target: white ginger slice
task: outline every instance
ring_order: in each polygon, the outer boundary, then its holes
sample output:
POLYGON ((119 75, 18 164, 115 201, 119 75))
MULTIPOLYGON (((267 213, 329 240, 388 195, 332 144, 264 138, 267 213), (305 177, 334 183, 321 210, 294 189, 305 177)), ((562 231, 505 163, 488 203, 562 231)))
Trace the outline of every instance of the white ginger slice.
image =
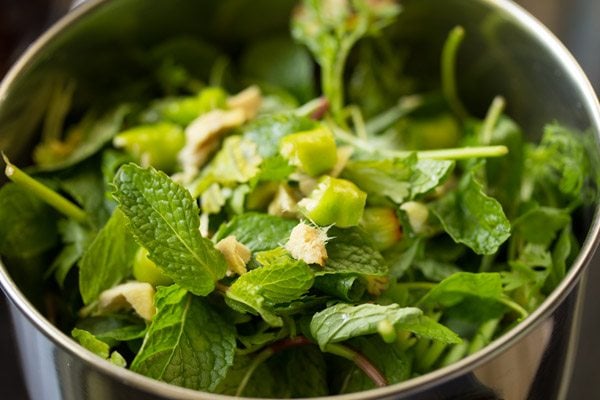
POLYGON ((237 241, 236 236, 227 236, 227 237, 218 242, 215 246, 223 255, 228 265, 228 275, 236 274, 241 275, 247 272, 246 265, 251 257, 251 250, 243 244, 237 241))
POLYGON ((110 312, 125 309, 133 309, 139 316, 148 321, 152 319, 156 312, 154 301, 155 290, 151 284, 144 282, 131 281, 104 291, 100 294, 98 304, 98 310, 101 312, 110 312))
POLYGON ((227 104, 230 109, 239 109, 243 111, 246 119, 247 120, 253 119, 258 112, 262 103, 262 95, 259 87, 255 85, 252 85, 241 92, 228 98, 227 104))
POLYGON ((285 245, 285 249, 291 254, 293 258, 304 261, 308 264, 317 264, 323 267, 328 257, 326 249, 326 245, 328 238, 325 231, 314 227, 302 222, 301 222, 293 228, 288 241, 285 245))

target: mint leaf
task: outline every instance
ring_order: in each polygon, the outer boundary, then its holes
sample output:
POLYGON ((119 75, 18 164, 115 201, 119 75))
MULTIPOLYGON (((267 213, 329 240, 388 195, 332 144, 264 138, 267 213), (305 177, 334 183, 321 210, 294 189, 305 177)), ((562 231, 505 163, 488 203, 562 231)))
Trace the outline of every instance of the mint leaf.
POLYGON ((127 219, 118 208, 84 253, 79 265, 80 270, 79 277, 79 283, 80 291, 84 304, 88 304, 96 299, 101 292, 114 286, 120 282, 130 274, 133 258, 137 250, 137 247, 126 224, 127 219))
POLYGON ((120 314, 88 317, 77 322, 76 328, 90 332, 98 339, 110 345, 116 345, 120 342, 129 341, 142 338, 144 337, 147 329, 146 324, 142 319, 134 317, 130 315, 120 314))
POLYGON ((472 171, 465 175, 456 190, 448 194, 436 202, 432 203, 430 208, 440 221, 445 231, 457 242, 465 244, 478 254, 494 254, 510 235, 510 224, 497 200, 486 195, 483 191, 482 185, 476 181, 472 171))
POLYGON ((317 122, 307 117, 298 116, 293 113, 280 113, 278 114, 271 114, 259 117, 250 122, 242 128, 243 137, 257 144, 259 154, 264 158, 270 157, 278 154, 280 138, 290 134, 315 128, 317 126, 317 122))
POLYGON ((286 181, 290 174, 295 171, 295 167, 290 165, 287 160, 280 155, 276 155, 265 159, 264 159, 260 167, 258 174, 252 179, 251 183, 252 187, 261 182, 277 182, 286 181))
POLYGON ((354 337, 377 333, 377 327, 379 322, 386 320, 394 325, 400 323, 413 321, 422 316, 422 311, 417 308, 411 307, 402 308, 397 304, 393 304, 386 306, 366 303, 356 306, 343 303, 339 303, 315 314, 312 318, 310 325, 310 330, 312 335, 318 343, 322 350, 330 343, 334 343, 344 341, 354 337))
POLYGON ((333 296, 345 301, 352 302, 358 302, 362 297, 365 292, 367 283, 357 275, 349 274, 330 274, 328 275, 318 276, 315 280, 314 287, 324 293, 333 296))
POLYGON ((123 212, 129 219, 132 232, 136 239, 149 253, 149 258, 162 268, 165 274, 182 287, 197 295, 204 296, 214 291, 215 282, 223 277, 227 269, 227 265, 222 255, 209 240, 202 237, 199 231, 199 209, 188 191, 174 182, 165 174, 154 169, 143 169, 133 164, 129 164, 120 168, 115 178, 116 190, 114 194, 123 212))
POLYGON ((462 342, 461 338, 455 333, 447 327, 424 315, 416 319, 398 323, 396 327, 413 333, 423 338, 432 339, 440 342, 453 344, 462 342))
POLYGON ((421 195, 427 194, 440 185, 446 180, 452 171, 455 165, 454 161, 444 160, 439 160, 419 159, 414 166, 413 174, 411 178, 411 184, 410 188, 411 194, 411 200, 421 195))
POLYGON ((323 355, 315 346, 304 346, 301 348, 291 348, 274 357, 270 365, 274 368, 284 371, 285 386, 289 387, 288 392, 290 398, 301 398, 325 396, 329 395, 327 376, 327 369, 323 355))
POLYGON ((282 326, 283 320, 272 311, 272 306, 296 300, 312 286, 314 278, 312 270, 305 262, 297 260, 278 260, 272 264, 255 269, 242 275, 234 282, 226 293, 226 298, 242 304, 251 311, 259 314, 270 326, 282 326))
MULTIPOLYGON (((276 398, 282 385, 281 386, 280 376, 276 376, 267 363, 261 363, 253 372, 242 394, 246 397, 261 398, 276 398)), ((236 395, 238 388, 248 371, 254 359, 254 355, 244 355, 236 354, 233 364, 229 369, 226 376, 218 385, 214 391, 215 393, 233 396, 236 395)))
POLYGON ((27 190, 13 183, 8 183, 0 188, 0 235, 0 254, 6 256, 23 257, 23 258, 37 255, 53 247, 58 241, 57 223, 58 215, 52 208, 27 190))
POLYGON ((235 217, 231 220, 219 228, 214 237, 216 242, 230 235, 235 236, 238 241, 248 247, 252 252, 256 252, 270 250, 283 245, 289 238, 291 231, 298 224, 297 220, 286 219, 279 217, 266 214, 254 213, 247 213, 235 217))
POLYGON ((435 306, 450 307, 459 303, 468 298, 492 299, 496 300, 501 298, 503 292, 501 275, 498 273, 475 273, 461 272, 448 277, 438 284, 431 290, 420 300, 419 304, 426 306, 435 306))
POLYGON ((233 363, 235 348, 235 332, 233 327, 200 298, 192 296, 185 290, 175 285, 168 287, 158 287, 155 300, 157 312, 152 321, 141 349, 130 366, 133 371, 173 384, 197 390, 211 391, 215 389, 233 363))
POLYGON ((516 218, 513 223, 513 230, 515 235, 524 240, 533 243, 549 246, 560 231, 570 224, 571 218, 568 212, 564 210, 548 207, 537 207, 516 218))
POLYGON ((328 236, 332 238, 327 244, 328 259, 324 268, 315 271, 315 275, 340 274, 353 274, 383 276, 387 275, 388 271, 388 267, 380 252, 377 251, 370 243, 370 241, 364 232, 357 228, 352 228, 344 229, 333 227, 328 232, 328 236))

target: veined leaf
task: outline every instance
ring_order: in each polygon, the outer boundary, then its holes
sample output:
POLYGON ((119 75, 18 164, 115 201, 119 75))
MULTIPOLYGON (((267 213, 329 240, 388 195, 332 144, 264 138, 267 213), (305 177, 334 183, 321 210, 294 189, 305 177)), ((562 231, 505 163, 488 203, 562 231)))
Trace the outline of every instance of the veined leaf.
POLYGON ((192 389, 213 391, 226 374, 228 369, 233 363, 235 347, 235 332, 233 326, 227 323, 200 298, 192 296, 185 290, 175 285, 158 288, 155 300, 157 312, 153 319, 141 349, 133 361, 131 369, 152 378, 192 389))
POLYGON ((420 300, 419 304, 428 306, 435 305, 440 305, 444 307, 450 307, 457 304, 470 297, 474 297, 484 299, 500 299, 503 293, 501 274, 497 273, 473 273, 461 272, 456 273, 442 281, 431 290, 420 300))
POLYGON ((567 226, 571 222, 571 218, 568 212, 564 210, 548 207, 536 207, 514 220, 513 225, 513 231, 523 239, 529 242, 539 244, 546 246, 550 245, 555 238, 558 232, 567 226))
POLYGON ((440 221, 445 231, 457 242, 465 244, 478 254, 492 254, 496 252, 502 243, 506 241, 510 235, 510 224, 497 200, 490 197, 485 194, 481 185, 470 172, 461 181, 458 188, 431 205, 431 209, 440 221))
POLYGON ((252 252, 256 252, 270 250, 283 245, 289 238, 291 231, 297 224, 297 220, 285 219, 280 217, 257 213, 246 213, 235 217, 227 223, 221 226, 215 235, 214 240, 218 241, 226 237, 231 235, 235 236, 238 241, 248 247, 252 252))
POLYGON ((297 299, 311 287, 315 278, 310 267, 302 261, 296 260, 279 260, 272 264, 255 269, 242 275, 234 282, 226 293, 227 298, 248 307, 252 311, 258 313, 269 324, 273 326, 282 326, 282 319, 272 311, 271 307, 277 304, 290 302, 297 299))
POLYGON ((417 320, 423 313, 419 308, 409 307, 402 308, 396 304, 385 306, 367 303, 356 306, 343 303, 339 303, 315 314, 312 319, 310 325, 310 330, 312 335, 318 343, 322 350, 330 343, 334 343, 344 341, 354 337, 372 334, 376 333, 378 324, 382 321, 388 320, 393 325, 404 322, 409 322, 417 320))
POLYGON ((339 274, 352 274, 382 276, 388 275, 388 267, 380 252, 377 251, 369 242, 369 240, 363 232, 357 228, 342 229, 334 227, 328 231, 328 236, 332 238, 326 245, 328 255, 328 259, 324 268, 315 271, 316 275, 339 274))
POLYGON ((199 296, 205 296, 214 290, 215 282, 223 277, 227 269, 227 265, 222 255, 209 240, 202 237, 199 232, 200 219, 198 207, 187 190, 174 182, 164 173, 151 169, 143 169, 133 164, 122 166, 115 179, 116 190, 114 194, 118 201, 123 212, 129 219, 132 231, 137 241, 148 250, 150 259, 162 267, 165 274, 182 287, 199 296))
POLYGON ((130 274, 133 258, 137 250, 137 247, 126 224, 128 220, 118 208, 101 230, 84 253, 79 265, 80 270, 79 277, 79 287, 84 304, 88 304, 96 299, 101 292, 114 286, 120 282, 130 274))

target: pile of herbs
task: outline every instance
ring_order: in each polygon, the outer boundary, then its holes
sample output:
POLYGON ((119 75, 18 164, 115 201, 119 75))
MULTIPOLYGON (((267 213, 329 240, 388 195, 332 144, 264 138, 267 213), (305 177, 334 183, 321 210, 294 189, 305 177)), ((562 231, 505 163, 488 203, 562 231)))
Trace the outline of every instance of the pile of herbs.
POLYGON ((162 91, 154 100, 119 105, 109 112, 89 111, 76 125, 67 123, 76 84, 65 76, 56 79, 40 142, 32 154, 36 164, 23 172, 6 158, 6 175, 13 181, 0 188, 0 253, 13 270, 32 271, 30 265, 44 265, 46 315, 86 348, 116 364, 169 383, 203 391, 262 397, 306 397, 359 391, 403 381, 450 364, 482 348, 528 316, 560 282, 578 251, 571 213, 596 198, 583 136, 557 124, 548 125, 539 144, 526 143, 520 127, 503 113, 504 100, 494 99, 483 121, 470 116, 456 94, 454 63, 464 32, 460 27, 451 32, 442 51, 440 92, 414 95, 414 82, 400 74, 401 63, 382 32, 402 10, 396 2, 360 0, 330 1, 305 0, 295 11, 291 25, 293 38, 273 38, 250 44, 235 63, 219 54, 208 77, 199 77, 176 53, 202 51, 209 45, 186 38, 162 44, 151 55, 160 62, 154 76, 162 91), (255 110, 235 114, 234 99, 226 90, 237 75, 237 86, 256 84, 236 98, 255 98, 255 110), (316 97, 312 54, 320 69, 322 97, 316 97), (194 128, 206 137, 194 147, 189 144, 194 128), (345 66, 352 51, 358 61, 345 66))

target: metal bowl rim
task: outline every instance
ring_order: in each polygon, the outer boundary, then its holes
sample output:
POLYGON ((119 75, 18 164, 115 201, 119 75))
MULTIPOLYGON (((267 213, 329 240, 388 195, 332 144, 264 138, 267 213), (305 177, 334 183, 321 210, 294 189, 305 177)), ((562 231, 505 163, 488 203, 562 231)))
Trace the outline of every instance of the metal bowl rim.
MULTIPOLYGON (((600 243, 600 204, 594 212, 593 220, 579 254, 569 270, 568 274, 537 310, 509 332, 496 340, 478 352, 448 366, 407 381, 381 388, 356 393, 323 397, 313 399, 329 399, 352 400, 373 399, 394 395, 408 396, 452 379, 474 369, 501 354, 533 330, 553 312, 579 282, 596 249, 600 243)), ((12 303, 42 333, 53 343, 97 370, 121 382, 162 396, 181 399, 232 399, 233 397, 198 391, 176 386, 149 378, 126 369, 118 367, 86 350, 49 322, 27 299, 19 290, 0 260, 0 286, 12 303)), ((588 114, 597 137, 600 136, 600 105, 591 84, 572 55, 556 37, 539 21, 520 6, 510 0, 479 0, 512 19, 542 43, 568 72, 582 96, 583 104, 588 114)), ((9 71, 0 85, 0 107, 7 98, 12 82, 35 62, 39 52, 57 36, 84 17, 105 5, 109 4, 110 0, 89 0, 76 8, 62 18, 37 39, 24 53, 9 71)))

